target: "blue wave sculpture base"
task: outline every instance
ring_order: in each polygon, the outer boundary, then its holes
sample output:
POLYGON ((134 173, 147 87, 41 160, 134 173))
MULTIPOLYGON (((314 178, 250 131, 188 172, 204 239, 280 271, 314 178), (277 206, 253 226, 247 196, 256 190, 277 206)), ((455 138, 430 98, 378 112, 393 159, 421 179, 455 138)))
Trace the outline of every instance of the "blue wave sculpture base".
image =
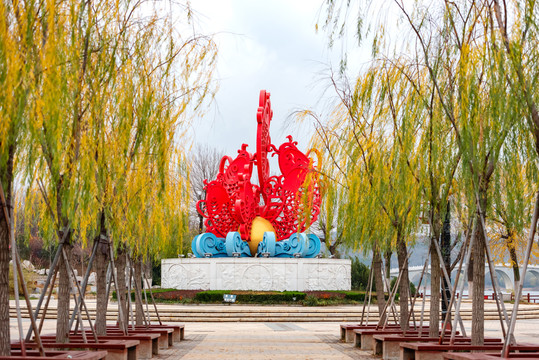
POLYGON ((272 232, 265 232, 262 242, 258 244, 257 256, 270 257, 277 257, 281 258, 286 257, 293 258, 291 257, 304 258, 314 258, 319 254, 321 247, 321 243, 318 237, 313 234, 300 233, 291 235, 289 239, 278 241, 275 240, 275 234, 272 232))
MULTIPOLYGON (((271 232, 265 232, 262 242, 259 243, 256 256, 258 257, 303 258, 314 258, 319 254, 321 247, 320 239, 316 235, 302 233, 294 234, 288 239, 276 242, 275 233, 271 232)), ((194 256, 198 258, 209 257, 251 257, 248 242, 242 240, 239 232, 229 232, 225 238, 217 238, 213 233, 205 233, 195 236, 192 242, 191 246, 194 256)))
POLYGON ((248 243, 242 240, 239 232, 229 232, 226 238, 217 238, 213 233, 205 233, 195 236, 192 242, 191 246, 194 256, 199 258, 206 257, 252 257, 249 248, 248 243))

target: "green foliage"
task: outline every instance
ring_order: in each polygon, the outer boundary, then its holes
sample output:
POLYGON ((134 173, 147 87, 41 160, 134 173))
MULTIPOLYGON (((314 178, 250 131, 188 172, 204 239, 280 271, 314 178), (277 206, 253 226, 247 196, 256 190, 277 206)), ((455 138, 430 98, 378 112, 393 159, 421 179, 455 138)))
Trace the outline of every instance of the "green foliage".
POLYGON ((152 284, 157 285, 161 285, 161 263, 159 259, 152 261, 152 268, 151 272, 152 278, 152 284))
MULTIPOLYGON (((175 291, 175 289, 152 289, 152 293, 154 297, 158 294, 162 293, 166 293, 175 291)), ((141 293, 141 295, 144 302, 145 296, 145 292, 149 302, 151 296, 149 291, 144 289, 141 293)), ((117 301, 117 295, 116 291, 112 291, 112 292, 111 296, 113 300, 117 301)), ((131 299, 134 303, 135 299, 135 290, 131 290, 131 299)))
MULTIPOLYGON (((349 292, 345 292, 345 299, 361 302, 363 302, 367 294, 364 292, 360 292, 353 291, 349 292)), ((374 299, 376 298, 376 294, 373 293, 373 297, 374 299)))
MULTIPOLYGON (((323 305, 324 302, 331 301, 338 303, 355 302, 363 302, 366 296, 365 291, 330 291, 296 292, 291 291, 277 292, 243 291, 216 290, 208 291, 189 291, 189 295, 184 291, 180 291, 173 289, 157 289, 152 291, 156 299, 164 299, 174 301, 178 301, 188 298, 193 298, 195 302, 206 303, 222 303, 224 294, 235 294, 237 303, 264 303, 268 304, 275 303, 288 303, 292 304, 297 303, 317 305, 323 305)), ((376 295, 374 292, 370 301, 376 302, 376 295)), ((117 295, 114 291, 112 295, 115 300, 117 295)), ((389 297, 386 293, 386 299, 389 297)), ((134 294, 132 298, 134 301, 134 294)))
MULTIPOLYGON (((256 291, 240 291, 218 290, 208 291, 165 289, 154 289, 152 292, 156 301, 160 302, 175 303, 185 302, 192 303, 222 303, 224 294, 236 294, 236 303, 253 304, 299 304, 309 306, 318 306, 361 303, 365 300, 366 294, 364 291, 326 291, 298 292, 290 291, 278 292, 272 291, 268 292, 256 291)), ((371 302, 376 303, 376 294, 372 293, 371 302)), ((112 291, 112 299, 117 300, 116 291, 112 291)), ((135 301, 135 295, 133 290, 131 296, 132 301, 135 301)), ((388 296, 386 293, 386 301, 388 296)))
MULTIPOLYGON (((416 292, 416 288, 414 284, 410 280, 410 295, 413 296, 414 296, 416 292)), ((393 278, 390 283, 391 290, 392 288, 393 290, 396 283, 397 279, 398 278, 393 278)), ((396 292, 397 296, 396 298, 398 299, 398 297, 400 294, 400 287, 398 287, 396 292)))
MULTIPOLYGON (((325 150, 326 174, 342 186, 344 195, 341 204, 345 240, 364 251, 374 249, 380 252, 398 246, 399 262, 403 262, 407 246, 412 246, 423 225, 428 225, 428 236, 439 239, 448 202, 459 232, 467 234, 481 221, 485 221, 485 238, 480 231, 473 235, 478 243, 486 242, 496 261, 506 262, 508 252, 513 263, 517 262, 515 253, 522 254, 528 229, 536 227, 530 223, 534 195, 538 188, 537 160, 539 152, 539 95, 538 26, 539 6, 533 1, 433 2, 426 7, 424 2, 374 2, 373 1, 327 1, 323 27, 328 33, 330 47, 349 31, 356 32, 359 39, 372 39, 372 59, 356 78, 347 79, 345 71, 330 73, 338 100, 328 116, 317 116, 317 129, 313 142, 325 150), (387 25, 385 16, 370 16, 390 13, 397 12, 403 21, 387 25), (348 19, 347 14, 355 14, 355 21, 348 19), (395 37, 386 34, 401 34, 395 37)), ((474 251, 475 264, 483 264, 484 253, 474 251)), ((482 284, 476 283, 475 293, 483 293, 482 284)), ((474 302, 474 310, 482 311, 481 305, 474 302)))
POLYGON ((319 302, 318 298, 312 295, 308 295, 310 296, 306 296, 302 303, 306 306, 316 306, 320 303, 319 302))
MULTIPOLYGON (((6 160, 15 152, 15 178, 20 178, 16 204, 17 216, 39 229, 41 238, 55 241, 59 232, 69 225, 73 239, 83 246, 99 232, 111 236, 115 245, 124 244, 137 256, 176 256, 181 250, 184 236, 187 232, 188 170, 184 155, 190 144, 186 132, 192 120, 202 114, 213 97, 216 85, 212 80, 216 57, 216 48, 212 38, 193 33, 186 35, 178 33, 171 13, 161 12, 146 6, 146 2, 104 1, 92 5, 80 0, 43 5, 31 0, 23 4, 7 2, 0 5, 0 130, 0 171, 3 182, 6 160), (102 213, 106 219, 100 223, 102 213)), ((187 3, 184 14, 192 13, 187 3)), ((6 190, 12 184, 3 184, 6 190)))
POLYGON ((236 303, 275 303, 301 301, 305 298, 306 294, 301 292, 286 291, 282 292, 246 292, 236 291, 215 290, 211 291, 203 291, 196 294, 195 300, 206 303, 219 302, 223 302, 223 294, 232 294, 236 295, 236 303))
MULTIPOLYGON (((27 270, 23 268, 23 274, 26 286, 29 293, 31 294, 36 287, 35 281, 37 277, 35 273, 27 270)), ((14 284, 13 269, 10 264, 9 273, 9 292, 10 296, 14 296, 14 284)), ((23 297, 23 290, 20 277, 17 274, 19 285, 19 295, 23 297)))
POLYGON ((351 288, 354 290, 368 290, 367 287, 370 273, 370 269, 357 258, 357 257, 352 259, 351 268, 351 288))

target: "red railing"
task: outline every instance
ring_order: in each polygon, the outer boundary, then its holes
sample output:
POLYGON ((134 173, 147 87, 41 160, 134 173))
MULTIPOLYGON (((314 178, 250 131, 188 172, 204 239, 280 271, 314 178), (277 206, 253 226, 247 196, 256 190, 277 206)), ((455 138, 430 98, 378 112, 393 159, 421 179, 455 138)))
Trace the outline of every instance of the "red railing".
MULTIPOLYGON (((521 302, 535 303, 539 303, 539 294, 532 294, 528 293, 523 295, 521 298, 521 302)), ((485 300, 495 300, 496 293, 492 293, 491 295, 486 295, 484 296, 485 300)), ((431 295, 430 294, 418 293, 418 298, 423 298, 425 295, 428 299, 431 295)), ((515 296, 512 292, 510 300, 513 301, 515 300, 515 296)), ((458 300, 459 295, 457 292, 456 297, 458 300)), ((442 296, 440 293, 440 297, 442 296)))
MULTIPOLYGON (((521 298, 521 302, 535 303, 539 303, 539 294, 534 294, 526 293, 528 294, 523 294, 521 298)), ((495 300, 496 293, 492 293, 491 295, 485 295, 485 299, 491 300, 495 300)), ((515 296, 512 292, 509 300, 513 301, 515 300, 515 296)))
MULTIPOLYGON (((528 294, 523 294, 522 298, 521 296, 521 301, 525 301, 529 303, 539 303, 539 294, 534 294, 526 293, 528 294)), ((511 294, 511 300, 514 300, 515 298, 514 294, 511 294)))
MULTIPOLYGON (((418 296, 416 297, 421 298, 426 297, 428 298, 432 296, 429 294, 424 295, 426 294, 423 293, 418 293, 418 296)), ((459 293, 457 293, 456 296, 457 300, 459 296, 459 293)), ((442 298, 443 294, 441 292, 440 294, 440 298, 442 298)))

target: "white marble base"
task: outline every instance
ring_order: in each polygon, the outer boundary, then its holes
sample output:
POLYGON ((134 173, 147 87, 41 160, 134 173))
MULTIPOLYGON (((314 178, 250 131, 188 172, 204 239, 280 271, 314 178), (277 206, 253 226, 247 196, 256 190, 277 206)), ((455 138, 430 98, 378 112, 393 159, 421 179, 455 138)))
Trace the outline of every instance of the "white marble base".
POLYGON ((347 259, 298 258, 174 258, 172 259, 163 259, 161 265, 161 287, 190 290, 222 290, 293 291, 342 290, 351 290, 351 261, 347 259))

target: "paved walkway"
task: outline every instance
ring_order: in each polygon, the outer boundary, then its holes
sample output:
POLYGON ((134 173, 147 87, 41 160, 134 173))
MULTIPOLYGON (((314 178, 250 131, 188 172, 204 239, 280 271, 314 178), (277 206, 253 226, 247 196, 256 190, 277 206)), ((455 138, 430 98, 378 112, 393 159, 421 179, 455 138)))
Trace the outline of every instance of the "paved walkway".
MULTIPOLYGON (((185 322, 185 340, 160 354, 158 359, 237 359, 241 360, 254 359, 376 359, 372 355, 354 348, 352 344, 345 344, 340 342, 339 322, 185 322)), ((515 335, 518 342, 539 343, 539 321, 535 319, 520 319, 517 323, 515 335)), ((485 320, 485 337, 502 337, 499 320, 485 320)), ((51 334, 55 332, 56 323, 54 319, 45 321, 41 334, 51 334)), ((236 309, 243 306, 246 310, 251 309, 291 310, 285 306, 271 307, 236 305, 236 309)), ((11 339, 16 340, 19 336, 16 318, 11 318, 11 339)), ((343 311, 344 307, 333 307, 310 308, 310 310, 329 312, 343 311)), ((196 307, 212 309, 218 313, 231 307, 220 305, 196 306, 196 307)), ((167 304, 166 308, 184 310, 189 307, 167 304)), ((26 332, 30 324, 30 319, 23 318, 23 327, 26 332)), ((471 331, 471 321, 464 320, 468 335, 471 331)), ((528 305, 521 307, 522 311, 532 306, 528 305)), ((354 308, 347 306, 348 312, 354 308)), ((95 306, 91 300, 89 306, 95 306)))
POLYGON ((210 323, 204 324, 198 323, 186 324, 186 341, 181 343, 175 350, 169 351, 160 358, 169 359, 179 358, 186 359, 295 359, 350 359, 357 358, 357 354, 350 344, 340 344, 338 335, 338 324, 332 323, 226 323, 210 323))
MULTIPOLYGON (((171 348, 162 352, 156 359, 236 359, 240 360, 257 359, 292 359, 297 360, 312 359, 380 359, 357 349, 350 344, 340 343, 339 323, 304 322, 298 323, 258 323, 254 322, 204 323, 196 323, 186 323, 185 340, 171 348)), ((539 343, 539 322, 535 320, 522 320, 517 323, 516 332, 517 341, 539 343)), ((500 322, 490 320, 485 322, 485 337, 501 337, 500 322)), ((55 328, 55 321, 47 320, 44 325, 43 333, 53 333, 55 328)), ((14 340, 18 335, 16 319, 12 319, 11 335, 14 340)), ((23 319, 23 325, 26 329, 30 323, 28 319, 23 319)), ((471 322, 465 322, 468 331, 470 331, 471 322)))

